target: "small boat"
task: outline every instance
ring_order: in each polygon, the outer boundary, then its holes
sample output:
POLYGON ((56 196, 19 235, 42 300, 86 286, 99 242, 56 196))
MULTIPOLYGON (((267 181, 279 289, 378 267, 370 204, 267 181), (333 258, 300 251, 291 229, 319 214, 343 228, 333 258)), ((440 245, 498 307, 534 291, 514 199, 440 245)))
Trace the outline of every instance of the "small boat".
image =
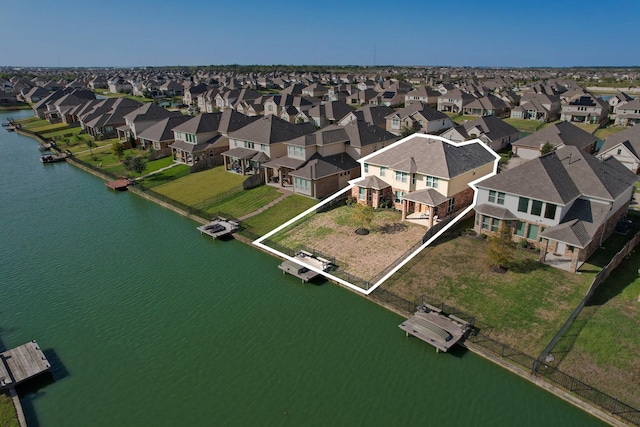
POLYGON ((61 154, 52 155, 48 154, 50 155, 44 155, 40 156, 40 161, 43 163, 52 163, 61 161, 65 160, 66 156, 61 154))

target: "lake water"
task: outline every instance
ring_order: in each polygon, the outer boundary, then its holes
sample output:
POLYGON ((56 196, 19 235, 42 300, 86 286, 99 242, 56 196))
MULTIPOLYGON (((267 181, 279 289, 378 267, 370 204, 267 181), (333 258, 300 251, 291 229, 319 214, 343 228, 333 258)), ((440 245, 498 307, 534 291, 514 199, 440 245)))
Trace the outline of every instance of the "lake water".
MULTIPOLYGON (((406 336, 398 327, 401 318, 363 298, 328 282, 320 285, 303 284, 279 271, 277 259, 236 241, 214 241, 199 234, 193 222, 134 195, 109 191, 102 181, 65 163, 41 165, 36 141, 0 129, 0 220, 0 341, 8 349, 35 338, 53 362, 53 381, 40 380, 22 389, 22 400, 30 426, 184 426, 207 425, 241 426, 414 425, 481 426, 595 426, 603 423, 522 379, 473 354, 459 350, 451 354, 437 354, 431 346, 406 336)), ((0 121, 26 115, 30 112, 0 113, 0 121)))

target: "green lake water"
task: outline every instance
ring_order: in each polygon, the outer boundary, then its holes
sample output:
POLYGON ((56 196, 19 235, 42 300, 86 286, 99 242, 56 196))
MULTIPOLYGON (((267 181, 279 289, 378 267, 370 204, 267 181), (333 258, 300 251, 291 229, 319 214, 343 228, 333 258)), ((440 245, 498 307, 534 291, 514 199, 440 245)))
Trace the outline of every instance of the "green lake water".
MULTIPOLYGON (((52 426, 395 426, 426 425, 469 426, 595 426, 603 423, 526 381, 473 354, 458 349, 451 354, 437 354, 431 346, 406 336, 398 327, 402 318, 334 284, 303 284, 277 270, 278 259, 236 241, 214 241, 199 234, 195 223, 127 192, 119 193, 108 190, 102 181, 65 163, 41 165, 36 141, 0 129, 0 345, 8 349, 35 338, 53 363, 53 380, 44 377, 20 389, 29 425, 52 426)), ((31 112, 0 113, 0 121, 26 115, 31 112)))

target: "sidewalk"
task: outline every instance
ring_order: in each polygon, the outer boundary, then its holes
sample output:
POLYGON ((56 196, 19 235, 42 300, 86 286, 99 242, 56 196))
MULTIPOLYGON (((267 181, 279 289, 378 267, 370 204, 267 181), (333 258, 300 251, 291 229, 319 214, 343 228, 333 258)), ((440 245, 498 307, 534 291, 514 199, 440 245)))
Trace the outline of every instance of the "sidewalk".
POLYGON ((173 163, 170 165, 165 167, 149 173, 145 175, 136 178, 133 180, 137 181, 156 174, 164 171, 179 165, 179 163, 173 163))
POLYGON ((293 194, 294 193, 287 192, 285 193, 284 193, 278 198, 257 210, 249 213, 237 219, 241 221, 256 215, 266 210, 280 202, 293 194))

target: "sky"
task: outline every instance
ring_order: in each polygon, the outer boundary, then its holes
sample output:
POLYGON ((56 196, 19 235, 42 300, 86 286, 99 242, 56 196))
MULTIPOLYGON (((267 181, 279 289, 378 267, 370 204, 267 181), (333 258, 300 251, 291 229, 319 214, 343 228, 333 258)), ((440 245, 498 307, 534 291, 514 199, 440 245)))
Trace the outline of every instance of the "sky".
POLYGON ((0 66, 97 67, 240 64, 333 65, 421 65, 515 67, 640 66, 640 0, 536 0, 532 1, 474 0, 399 0, 391 1, 327 0, 310 2, 289 2, 210 0, 113 0, 107 1, 85 0, 0 0, 0 66))

